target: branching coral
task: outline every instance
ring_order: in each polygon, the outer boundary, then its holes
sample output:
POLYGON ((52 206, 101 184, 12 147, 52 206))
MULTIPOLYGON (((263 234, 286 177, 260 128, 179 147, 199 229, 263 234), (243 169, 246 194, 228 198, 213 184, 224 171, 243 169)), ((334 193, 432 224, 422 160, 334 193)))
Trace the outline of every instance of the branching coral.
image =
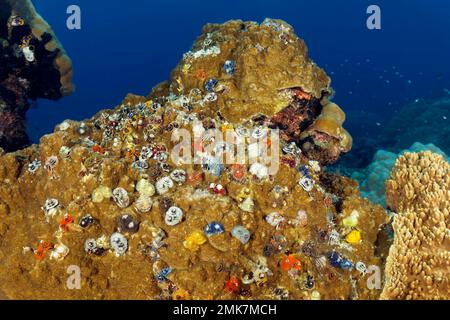
POLYGON ((373 158, 372 162, 368 167, 361 170, 356 170, 351 173, 351 178, 357 180, 360 185, 360 189, 362 196, 368 199, 374 203, 376 203, 386 207, 385 194, 386 194, 385 183, 389 178, 391 172, 394 167, 397 158, 406 152, 415 152, 430 151, 434 153, 440 154, 446 157, 445 153, 434 145, 430 144, 425 145, 419 142, 415 142, 408 150, 402 150, 399 154, 383 150, 378 150, 373 158))
POLYGON ((396 165, 387 184, 387 202, 391 209, 398 212, 394 221, 395 239, 390 251, 386 266, 386 283, 381 298, 386 299, 450 299, 450 282, 450 232, 449 228, 450 216, 450 165, 439 155, 427 151, 419 153, 406 153, 397 160, 396 165))

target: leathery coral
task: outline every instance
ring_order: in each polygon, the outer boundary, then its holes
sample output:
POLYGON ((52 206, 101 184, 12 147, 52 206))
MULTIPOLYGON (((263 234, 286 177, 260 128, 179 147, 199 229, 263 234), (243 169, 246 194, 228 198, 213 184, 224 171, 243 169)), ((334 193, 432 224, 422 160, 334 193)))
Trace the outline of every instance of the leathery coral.
POLYGON ((390 208, 397 212, 393 225, 395 232, 395 238, 386 263, 386 282, 381 297, 383 299, 450 299, 449 277, 450 251, 449 217, 450 203, 450 165, 441 156, 427 151, 419 153, 407 153, 400 157, 397 161, 390 178, 387 182, 387 203, 390 208))

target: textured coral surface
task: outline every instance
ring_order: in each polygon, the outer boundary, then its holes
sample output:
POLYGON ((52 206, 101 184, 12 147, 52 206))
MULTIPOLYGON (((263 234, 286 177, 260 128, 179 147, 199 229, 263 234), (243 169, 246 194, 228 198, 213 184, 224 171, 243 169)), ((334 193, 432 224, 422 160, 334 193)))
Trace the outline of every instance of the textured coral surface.
POLYGON ((316 66, 309 58, 305 43, 295 35, 291 26, 284 22, 271 20, 263 27, 254 23, 247 23, 240 21, 232 21, 223 25, 210 24, 205 26, 203 35, 199 37, 193 47, 173 74, 174 79, 180 79, 185 91, 202 87, 204 82, 203 73, 209 78, 220 79, 223 86, 227 88, 226 99, 222 99, 216 108, 212 107, 211 111, 220 111, 226 120, 234 122, 239 122, 259 113, 271 117, 287 106, 287 97, 277 93, 290 88, 299 88, 318 99, 324 95, 330 93, 330 79, 323 70, 316 66), (229 77, 221 65, 227 60, 233 60, 236 64, 236 72, 234 77, 229 77), (200 59, 194 59, 208 51, 213 51, 211 55, 204 56, 200 59))
POLYGON ((397 158, 406 152, 414 152, 416 153, 424 151, 430 151, 442 155, 446 158, 445 153, 433 144, 427 144, 425 145, 419 142, 416 142, 407 149, 402 151, 398 154, 384 150, 378 150, 374 156, 372 162, 368 167, 361 170, 356 170, 351 173, 351 178, 357 180, 360 185, 360 190, 363 197, 368 199, 372 202, 386 207, 385 197, 386 193, 385 183, 389 179, 391 172, 395 165, 397 158))
MULTIPOLYGON (((367 288, 366 266, 382 264, 375 250, 379 228, 388 218, 383 208, 360 198, 356 182, 324 172, 321 164, 335 161, 341 152, 349 151, 349 137, 342 127, 345 117, 342 109, 328 101, 330 78, 307 58, 306 46, 286 23, 267 19, 262 25, 239 21, 205 26, 205 32, 175 70, 171 82, 159 85, 147 98, 130 95, 114 110, 104 110, 85 122, 66 121, 56 127, 55 132, 42 138, 40 144, 15 153, 4 154, 0 159, 0 288, 7 298, 154 299, 377 299, 380 291, 367 288), (197 120, 206 128, 235 129, 245 138, 273 127, 281 130, 281 165, 277 173, 268 174, 264 165, 226 164, 211 162, 207 165, 175 163, 168 155, 177 142, 171 139, 175 128, 185 128, 191 132, 197 120), (81 267, 81 290, 69 290, 66 285, 67 268, 72 265, 81 267), (319 119, 326 120, 322 125, 315 122, 319 119)), ((201 158, 201 148, 193 141, 194 148, 201 158)))
POLYGON ((394 221, 395 238, 388 257, 386 267, 386 283, 381 297, 385 299, 450 299, 449 281, 450 267, 450 238, 449 233, 450 211, 450 164, 441 156, 427 151, 419 153, 407 153, 398 158, 390 179, 387 183, 386 199, 388 204, 397 214, 394 221))

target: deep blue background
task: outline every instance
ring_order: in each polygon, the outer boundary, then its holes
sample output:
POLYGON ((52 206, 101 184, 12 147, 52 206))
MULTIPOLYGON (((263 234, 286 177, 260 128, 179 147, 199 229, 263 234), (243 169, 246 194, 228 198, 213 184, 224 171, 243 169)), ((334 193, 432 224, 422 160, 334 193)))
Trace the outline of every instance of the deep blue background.
POLYGON ((114 0, 39 0, 34 2, 38 10, 51 25, 73 60, 77 90, 74 94, 57 102, 39 101, 36 108, 31 109, 28 116, 29 132, 35 142, 44 134, 52 131, 55 125, 68 118, 79 120, 90 117, 99 109, 115 107, 128 92, 145 95, 158 83, 167 79, 171 71, 201 32, 202 26, 209 22, 221 23, 231 19, 251 20, 261 22, 267 17, 284 19, 294 26, 298 35, 305 40, 309 47, 311 57, 331 75, 337 93, 335 101, 343 107, 349 118, 347 125, 353 135, 374 135, 401 106, 416 99, 444 95, 444 88, 449 88, 450 64, 448 60, 450 55, 450 2, 446 0, 320 0, 260 0, 256 1, 216 0, 163 1, 137 0, 122 1, 114 0), (366 10, 369 4, 378 4, 382 10, 382 31, 369 31, 366 27, 366 10), (71 31, 66 28, 66 8, 71 4, 80 5, 82 12, 82 31, 71 31))

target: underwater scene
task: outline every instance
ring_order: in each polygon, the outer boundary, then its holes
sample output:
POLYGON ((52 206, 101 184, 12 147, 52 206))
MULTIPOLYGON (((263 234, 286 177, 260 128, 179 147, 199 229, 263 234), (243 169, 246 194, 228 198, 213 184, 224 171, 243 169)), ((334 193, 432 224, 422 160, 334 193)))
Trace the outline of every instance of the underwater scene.
POLYGON ((321 0, 212 0, 125 1, 87 0, 0 0, 0 300, 232 300, 236 301, 325 300, 448 300, 450 296, 450 2, 442 0, 321 0))

